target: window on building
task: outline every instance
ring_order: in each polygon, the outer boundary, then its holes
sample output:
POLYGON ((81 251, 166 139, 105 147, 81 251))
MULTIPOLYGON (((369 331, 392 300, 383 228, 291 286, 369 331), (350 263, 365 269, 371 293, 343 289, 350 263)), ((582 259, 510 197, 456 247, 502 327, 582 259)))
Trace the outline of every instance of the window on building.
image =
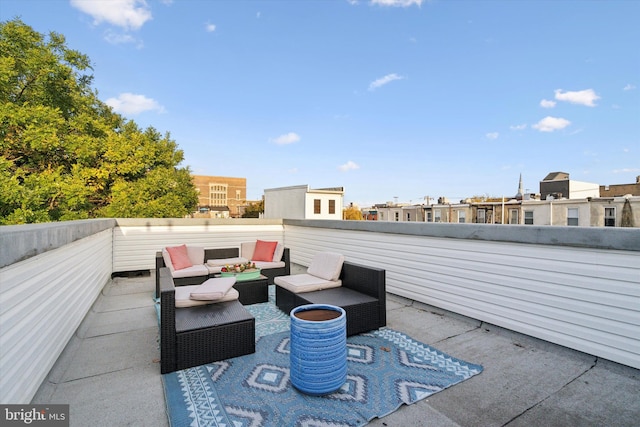
POLYGON ((441 211, 440 209, 436 209, 434 215, 434 222, 440 222, 442 221, 441 216, 441 211))
POLYGON ((605 207, 604 220, 604 226, 607 227, 615 227, 615 222, 616 216, 615 207, 605 207))
POLYGON ((465 223, 466 221, 466 212, 464 211, 457 211, 458 217, 458 223, 465 223))
POLYGON ((509 224, 519 224, 519 213, 517 209, 510 209, 509 212, 509 224))
POLYGON ((321 200, 319 199, 314 199, 314 214, 320 214, 321 212, 321 200))
POLYGON ((426 214, 426 221, 429 222, 433 222, 433 216, 431 211, 427 211, 426 214))
POLYGON ((532 225, 534 224, 533 215, 533 211, 524 211, 524 224, 528 225, 532 225))
POLYGON ((579 221, 577 220, 579 219, 578 212, 578 208, 568 208, 567 211, 567 225, 570 226, 578 226, 579 221))
POLYGON ((236 200, 239 200, 237 201, 241 200, 241 190, 236 190, 236 200))
POLYGON ((329 214, 335 214, 335 200, 329 200, 329 214))
POLYGON ((486 210, 484 209, 478 209, 477 212, 477 223, 486 223, 486 210))
POLYGON ((395 214, 395 221, 398 222, 399 220, 399 212, 397 212, 393 213, 395 214))
POLYGON ((411 221, 411 214, 408 212, 407 211, 406 221, 411 221))
POLYGON ((227 185, 225 184, 211 183, 209 186, 209 206, 227 206, 227 185))

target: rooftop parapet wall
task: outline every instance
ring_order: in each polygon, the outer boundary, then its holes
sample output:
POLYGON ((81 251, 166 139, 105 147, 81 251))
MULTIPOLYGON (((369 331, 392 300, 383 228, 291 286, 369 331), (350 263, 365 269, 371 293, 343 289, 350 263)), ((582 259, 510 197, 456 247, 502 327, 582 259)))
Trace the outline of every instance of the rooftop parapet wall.
POLYGON ((95 219, 20 225, 0 226, 0 268, 4 267, 65 245, 108 229, 112 229, 118 226, 169 227, 176 226, 205 226, 244 225, 281 225, 283 220, 243 219, 219 219, 149 218, 129 218, 125 219, 95 219))
POLYGON ((114 227, 117 222, 113 219, 91 219, 85 220, 4 226, 0 227, 0 268, 66 245, 81 239, 114 227))
POLYGON ((170 227, 175 226, 205 226, 244 225, 280 225, 284 224, 339 229, 462 239, 557 245, 606 249, 640 251, 640 228, 621 228, 497 225, 489 224, 427 223, 402 223, 370 221, 313 220, 277 219, 215 219, 151 218, 135 219, 100 219, 8 226, 0 226, 0 268, 62 246, 104 230, 118 226, 170 227))
POLYGON ((444 238, 546 245, 554 245, 602 249, 640 251, 640 228, 552 226, 481 224, 393 222, 371 221, 296 220, 292 219, 285 219, 283 224, 296 226, 350 230, 444 238))

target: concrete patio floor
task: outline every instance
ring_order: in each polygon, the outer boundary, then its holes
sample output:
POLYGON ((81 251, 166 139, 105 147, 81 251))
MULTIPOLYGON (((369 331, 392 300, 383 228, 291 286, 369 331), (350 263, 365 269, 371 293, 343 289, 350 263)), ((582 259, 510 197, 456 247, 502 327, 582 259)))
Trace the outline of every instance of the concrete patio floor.
MULTIPOLYGON (((640 414, 640 371, 602 359, 388 294, 387 301, 387 325, 455 357, 485 366, 481 374, 410 406, 404 406, 389 416, 371 421, 370 426, 609 426, 637 426, 640 414)), ((41 386, 32 403, 69 403, 71 426, 169 426, 159 366, 158 327, 152 297, 155 280, 152 271, 151 275, 127 278, 115 278, 109 282, 41 386)))

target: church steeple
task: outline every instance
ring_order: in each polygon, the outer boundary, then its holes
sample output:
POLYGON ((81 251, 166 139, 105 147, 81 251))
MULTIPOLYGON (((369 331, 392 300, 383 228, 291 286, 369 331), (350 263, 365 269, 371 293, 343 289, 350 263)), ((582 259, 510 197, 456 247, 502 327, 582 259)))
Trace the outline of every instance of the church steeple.
POLYGON ((515 197, 518 200, 522 200, 523 198, 524 193, 522 181, 522 174, 520 174, 519 180, 518 191, 515 197))

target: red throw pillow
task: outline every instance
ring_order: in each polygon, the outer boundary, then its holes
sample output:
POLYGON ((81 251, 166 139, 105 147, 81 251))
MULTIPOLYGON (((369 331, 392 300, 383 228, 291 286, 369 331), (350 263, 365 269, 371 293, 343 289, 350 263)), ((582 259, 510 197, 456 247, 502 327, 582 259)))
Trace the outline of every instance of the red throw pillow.
POLYGON ((178 270, 190 267, 193 265, 191 261, 188 256, 187 248, 185 244, 174 247, 167 247, 166 249, 170 256, 172 264, 173 264, 174 270, 178 270))
POLYGON ((269 262, 273 261, 273 257, 276 247, 278 243, 277 241, 272 242, 266 241, 257 240, 255 248, 252 259, 254 261, 264 261, 269 262))

